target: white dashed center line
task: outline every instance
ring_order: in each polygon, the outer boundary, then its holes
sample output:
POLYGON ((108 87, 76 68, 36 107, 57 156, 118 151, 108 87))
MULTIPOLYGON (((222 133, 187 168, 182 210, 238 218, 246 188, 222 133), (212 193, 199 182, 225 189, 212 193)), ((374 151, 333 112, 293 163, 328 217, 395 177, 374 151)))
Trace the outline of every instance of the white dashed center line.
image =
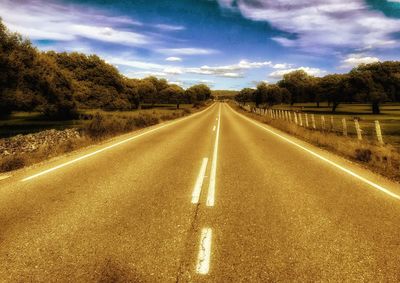
POLYGON ((199 203, 200 196, 204 178, 208 162, 208 158, 203 158, 203 159, 199 174, 196 181, 193 191, 192 196, 192 203, 195 204, 199 203))
POLYGON ((220 125, 220 121, 221 105, 219 105, 218 122, 216 131, 216 135, 214 147, 213 157, 211 167, 210 178, 209 182, 208 195, 206 205, 209 206, 214 206, 215 198, 215 191, 216 175, 217 165, 218 149, 219 137, 220 125))
POLYGON ((196 272, 203 275, 208 274, 210 267, 211 250, 212 236, 212 232, 211 228, 203 228, 202 230, 199 249, 198 259, 197 263, 196 272))

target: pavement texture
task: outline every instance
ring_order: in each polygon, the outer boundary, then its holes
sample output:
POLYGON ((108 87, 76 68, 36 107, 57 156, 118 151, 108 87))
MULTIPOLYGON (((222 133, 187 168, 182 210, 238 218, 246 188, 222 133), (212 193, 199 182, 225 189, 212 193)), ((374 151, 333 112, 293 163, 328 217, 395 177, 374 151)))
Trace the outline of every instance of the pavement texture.
POLYGON ((14 173, 11 177, 0 180, 0 282, 244 282, 345 281, 400 282, 400 201, 284 140, 284 137, 387 189, 394 194, 400 195, 400 186, 371 173, 354 164, 257 122, 251 122, 225 103, 216 103, 205 110, 187 117, 116 138, 106 143, 14 173), (198 203, 192 203, 192 194, 204 157, 208 160, 198 203), (209 247, 201 235, 205 228, 212 232, 209 247), (214 206, 207 206, 210 195, 211 186, 215 189, 214 206), (58 166, 56 170, 37 176, 37 174, 58 166), (214 170, 215 187, 209 182, 214 170), (206 268, 205 274, 199 273, 199 265, 206 268), (271 129, 279 135, 275 135, 263 129, 271 129), (78 158, 82 159, 69 164, 64 164, 78 158), (200 257, 203 251, 207 259, 200 257))

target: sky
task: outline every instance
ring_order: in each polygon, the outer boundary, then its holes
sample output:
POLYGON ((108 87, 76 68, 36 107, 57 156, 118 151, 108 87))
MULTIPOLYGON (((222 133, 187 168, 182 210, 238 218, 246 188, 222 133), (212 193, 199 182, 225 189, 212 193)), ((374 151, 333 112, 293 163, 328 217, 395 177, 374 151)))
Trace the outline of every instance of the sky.
POLYGON ((154 75, 186 88, 193 84, 204 83, 215 89, 240 89, 246 87, 255 87, 258 82, 264 81, 273 83, 282 78, 284 74, 294 70, 301 69, 314 76, 321 76, 331 73, 344 73, 361 63, 400 59, 400 0, 197 0, 52 0, 0 0, 0 16, 9 29, 29 38, 40 50, 75 51, 87 54, 97 54, 109 63, 115 65, 126 77, 139 78, 154 75))

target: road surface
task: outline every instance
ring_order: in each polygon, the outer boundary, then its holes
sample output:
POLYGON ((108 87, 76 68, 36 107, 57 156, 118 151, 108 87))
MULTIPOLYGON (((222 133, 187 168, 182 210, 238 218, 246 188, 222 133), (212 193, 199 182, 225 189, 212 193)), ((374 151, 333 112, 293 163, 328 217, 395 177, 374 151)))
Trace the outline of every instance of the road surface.
POLYGON ((191 116, 123 136, 106 143, 15 173, 10 177, 0 181, 0 282, 255 282, 278 281, 400 281, 400 190, 399 186, 364 170, 351 163, 243 116, 226 104, 216 103, 207 109, 191 116))

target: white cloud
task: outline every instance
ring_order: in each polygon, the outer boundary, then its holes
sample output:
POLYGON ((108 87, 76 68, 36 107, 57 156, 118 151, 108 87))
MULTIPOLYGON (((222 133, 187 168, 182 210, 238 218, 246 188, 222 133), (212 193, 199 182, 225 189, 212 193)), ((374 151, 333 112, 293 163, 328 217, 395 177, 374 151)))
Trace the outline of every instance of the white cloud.
MULTIPOLYGON (((265 67, 281 67, 290 66, 286 64, 273 64, 269 61, 253 62, 246 60, 241 60, 236 64, 220 66, 209 66, 205 65, 200 67, 180 67, 164 64, 160 64, 142 61, 130 58, 126 55, 122 57, 103 56, 107 61, 114 65, 119 66, 117 65, 138 69, 142 69, 145 71, 128 72, 129 75, 136 74, 142 75, 147 74, 149 75, 154 74, 162 76, 172 76, 190 74, 205 75, 210 76, 230 78, 240 78, 244 77, 246 71, 253 69, 257 69, 265 67)), ((312 72, 313 68, 308 71, 312 72)))
POLYGON ((65 29, 69 30, 71 35, 97 40, 133 46, 147 44, 151 43, 152 41, 149 37, 136 33, 132 32, 120 31, 116 30, 111 27, 102 27, 83 25, 72 25, 65 29))
POLYGON ((368 56, 364 56, 361 54, 350 54, 343 61, 342 59, 342 63, 341 67, 344 68, 352 68, 357 66, 361 64, 366 64, 378 62, 380 61, 379 58, 375 57, 368 56))
POLYGON ((273 27, 291 34, 295 36, 290 38, 279 36, 272 39, 284 46, 294 46, 313 51, 331 50, 337 47, 366 48, 393 48, 398 46, 399 42, 393 38, 393 34, 400 31, 400 19, 386 17, 381 11, 370 9, 365 0, 298 0, 294 1, 290 0, 218 0, 221 6, 236 9, 245 17, 257 21, 265 21, 270 23, 273 27))
POLYGON ((170 84, 174 84, 182 87, 183 86, 183 82, 179 81, 172 81, 168 80, 169 85, 170 84))
POLYGON ((181 62, 182 60, 183 59, 179 57, 175 57, 171 56, 173 57, 168 57, 164 60, 171 62, 181 62))
POLYGON ((298 68, 286 69, 275 71, 269 74, 269 78, 270 77, 274 79, 281 79, 285 74, 298 70, 302 70, 306 72, 306 73, 310 75, 319 77, 325 75, 327 72, 318 68, 305 67, 302 67, 298 68))
POLYGON ((187 29, 183 26, 170 25, 164 24, 159 24, 155 25, 155 27, 161 29, 161 30, 170 31, 178 31, 187 29))
POLYGON ((153 43, 153 39, 148 36, 134 32, 121 30, 117 27, 121 24, 141 25, 142 24, 126 17, 118 17, 108 16, 98 11, 85 9, 71 5, 65 6, 59 5, 51 2, 44 4, 39 1, 33 1, 22 4, 7 0, 3 0, 0 6, 0 15, 10 30, 19 32, 24 36, 34 40, 47 40, 68 41, 77 40, 84 38, 132 46, 143 45, 153 43))
POLYGON ((189 73, 192 73, 204 75, 214 75, 218 76, 236 78, 243 77, 243 71, 251 69, 255 69, 268 66, 272 66, 272 63, 270 61, 260 62, 250 62, 246 60, 241 60, 237 64, 221 66, 213 66, 213 67, 205 65, 198 68, 188 68, 185 70, 189 73))
POLYGON ((218 76, 230 78, 242 78, 243 76, 243 74, 231 72, 227 72, 229 73, 223 73, 216 75, 218 76))
POLYGON ((167 75, 166 73, 153 71, 139 71, 135 72, 129 71, 125 73, 126 76, 132 78, 142 78, 150 76, 161 77, 166 77, 167 75))
POLYGON ((104 56, 103 58, 112 64, 116 65, 120 65, 129 67, 134 68, 148 70, 163 70, 166 68, 170 67, 170 66, 153 63, 145 62, 131 59, 123 57, 118 57, 104 56))
POLYGON ((170 55, 208 55, 218 53, 218 51, 213 49, 195 48, 165 48, 161 49, 156 50, 160 53, 170 55))
POLYGON ((163 72, 168 74, 175 75, 183 74, 183 72, 184 72, 182 68, 176 67, 168 67, 164 69, 163 72))
POLYGON ((291 65, 289 64, 284 63, 282 64, 277 64, 273 65, 273 68, 276 69, 286 69, 291 67, 291 65))

